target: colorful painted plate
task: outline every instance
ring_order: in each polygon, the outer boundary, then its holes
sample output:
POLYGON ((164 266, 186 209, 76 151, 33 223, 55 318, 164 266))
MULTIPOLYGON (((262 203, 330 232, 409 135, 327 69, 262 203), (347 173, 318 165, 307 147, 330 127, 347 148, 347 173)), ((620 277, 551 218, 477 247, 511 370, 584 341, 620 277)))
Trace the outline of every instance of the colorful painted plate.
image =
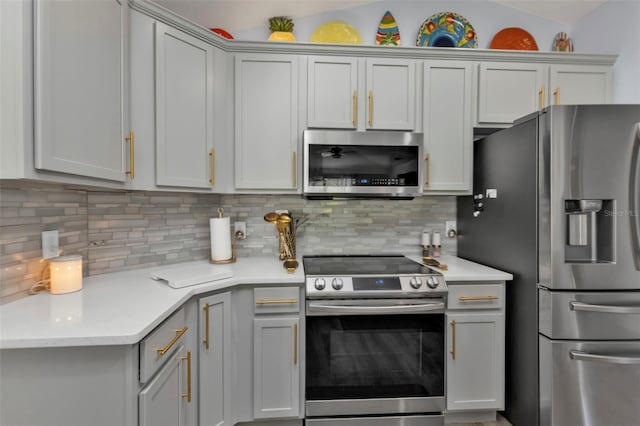
POLYGON ((426 20, 419 30, 416 42, 416 46, 441 47, 466 48, 476 48, 478 44, 476 32, 472 25, 462 16, 458 14, 450 12, 443 12, 433 15, 426 20))
POLYGON ((535 38, 530 33, 523 29, 518 27, 509 27, 501 30, 495 34, 490 44, 490 49, 517 50, 526 50, 535 51, 539 50, 535 38))
POLYGON ((377 31, 375 45, 383 45, 400 46, 400 36, 398 27, 394 18, 392 14, 388 10, 382 18, 377 31))
POLYGON ((358 31, 350 25, 342 21, 329 21, 317 27, 310 37, 310 42, 323 43, 359 44, 362 44, 362 39, 358 31))
POLYGON ((225 30, 221 28, 210 28, 210 32, 211 31, 224 38, 229 39, 234 39, 232 35, 225 30))

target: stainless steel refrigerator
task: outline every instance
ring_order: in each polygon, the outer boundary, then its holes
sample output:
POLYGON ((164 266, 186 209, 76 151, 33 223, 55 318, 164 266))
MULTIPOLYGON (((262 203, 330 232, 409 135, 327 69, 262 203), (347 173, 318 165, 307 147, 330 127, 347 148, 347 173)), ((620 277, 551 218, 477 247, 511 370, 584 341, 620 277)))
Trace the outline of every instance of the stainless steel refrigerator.
POLYGON ((541 425, 638 426, 640 419, 640 105, 585 105, 581 106, 553 106, 517 121, 513 127, 496 132, 474 143, 474 196, 459 197, 457 202, 458 256, 510 272, 515 279, 507 284, 506 341, 506 417, 516 426, 541 425))

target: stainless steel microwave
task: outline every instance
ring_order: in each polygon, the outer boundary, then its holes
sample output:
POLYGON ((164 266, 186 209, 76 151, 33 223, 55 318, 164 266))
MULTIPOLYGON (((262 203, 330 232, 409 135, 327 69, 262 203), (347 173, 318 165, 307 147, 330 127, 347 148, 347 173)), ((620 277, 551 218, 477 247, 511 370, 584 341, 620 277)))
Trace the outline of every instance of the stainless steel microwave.
POLYGON ((420 194, 423 158, 423 135, 418 133, 387 131, 305 130, 303 136, 303 195, 308 198, 362 197, 367 198, 375 197, 392 198, 412 198, 420 194))

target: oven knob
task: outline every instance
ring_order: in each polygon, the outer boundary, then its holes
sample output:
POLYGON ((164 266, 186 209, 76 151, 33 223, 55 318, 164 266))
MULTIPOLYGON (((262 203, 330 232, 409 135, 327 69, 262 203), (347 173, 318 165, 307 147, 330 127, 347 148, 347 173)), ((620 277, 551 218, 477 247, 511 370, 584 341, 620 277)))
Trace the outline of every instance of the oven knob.
POLYGON ((417 277, 412 277, 409 282, 412 288, 417 289, 421 288, 422 282, 421 278, 417 277))
POLYGON ((318 290, 322 290, 324 289, 326 284, 324 279, 322 278, 317 278, 314 283, 314 287, 318 290))
POLYGON ((343 280, 340 278, 334 278, 332 281, 332 285, 333 289, 338 290, 342 289, 343 285, 343 280))
POLYGON ((426 283, 429 288, 434 289, 438 287, 439 283, 438 279, 435 277, 429 277, 426 283))

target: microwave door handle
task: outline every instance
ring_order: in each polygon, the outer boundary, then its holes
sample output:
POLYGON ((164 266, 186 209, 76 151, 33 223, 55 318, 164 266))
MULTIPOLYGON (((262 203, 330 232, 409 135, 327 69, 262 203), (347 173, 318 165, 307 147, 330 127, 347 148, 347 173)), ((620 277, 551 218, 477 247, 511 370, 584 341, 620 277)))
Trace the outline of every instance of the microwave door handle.
POLYGON ((599 313, 620 314, 640 314, 640 306, 631 306, 609 305, 591 304, 580 302, 575 301, 571 301, 569 304, 572 311, 576 311, 595 312, 599 313))
POLYGON ((387 306, 366 306, 344 305, 319 304, 312 302, 308 304, 308 315, 315 315, 325 314, 348 315, 377 314, 399 314, 422 313, 437 311, 444 312, 444 302, 439 302, 424 304, 395 305, 387 306))
POLYGON ((629 216, 632 233, 632 244, 634 251, 634 257, 636 269, 640 271, 640 196, 638 193, 640 190, 639 186, 640 184, 640 123, 636 123, 636 133, 631 162, 630 183, 630 208, 633 209, 629 216))
POLYGON ((595 354, 579 351, 572 350, 569 353, 571 359, 578 361, 586 361, 599 362, 611 364, 640 364, 640 356, 629 356, 609 355, 605 355, 595 354))

